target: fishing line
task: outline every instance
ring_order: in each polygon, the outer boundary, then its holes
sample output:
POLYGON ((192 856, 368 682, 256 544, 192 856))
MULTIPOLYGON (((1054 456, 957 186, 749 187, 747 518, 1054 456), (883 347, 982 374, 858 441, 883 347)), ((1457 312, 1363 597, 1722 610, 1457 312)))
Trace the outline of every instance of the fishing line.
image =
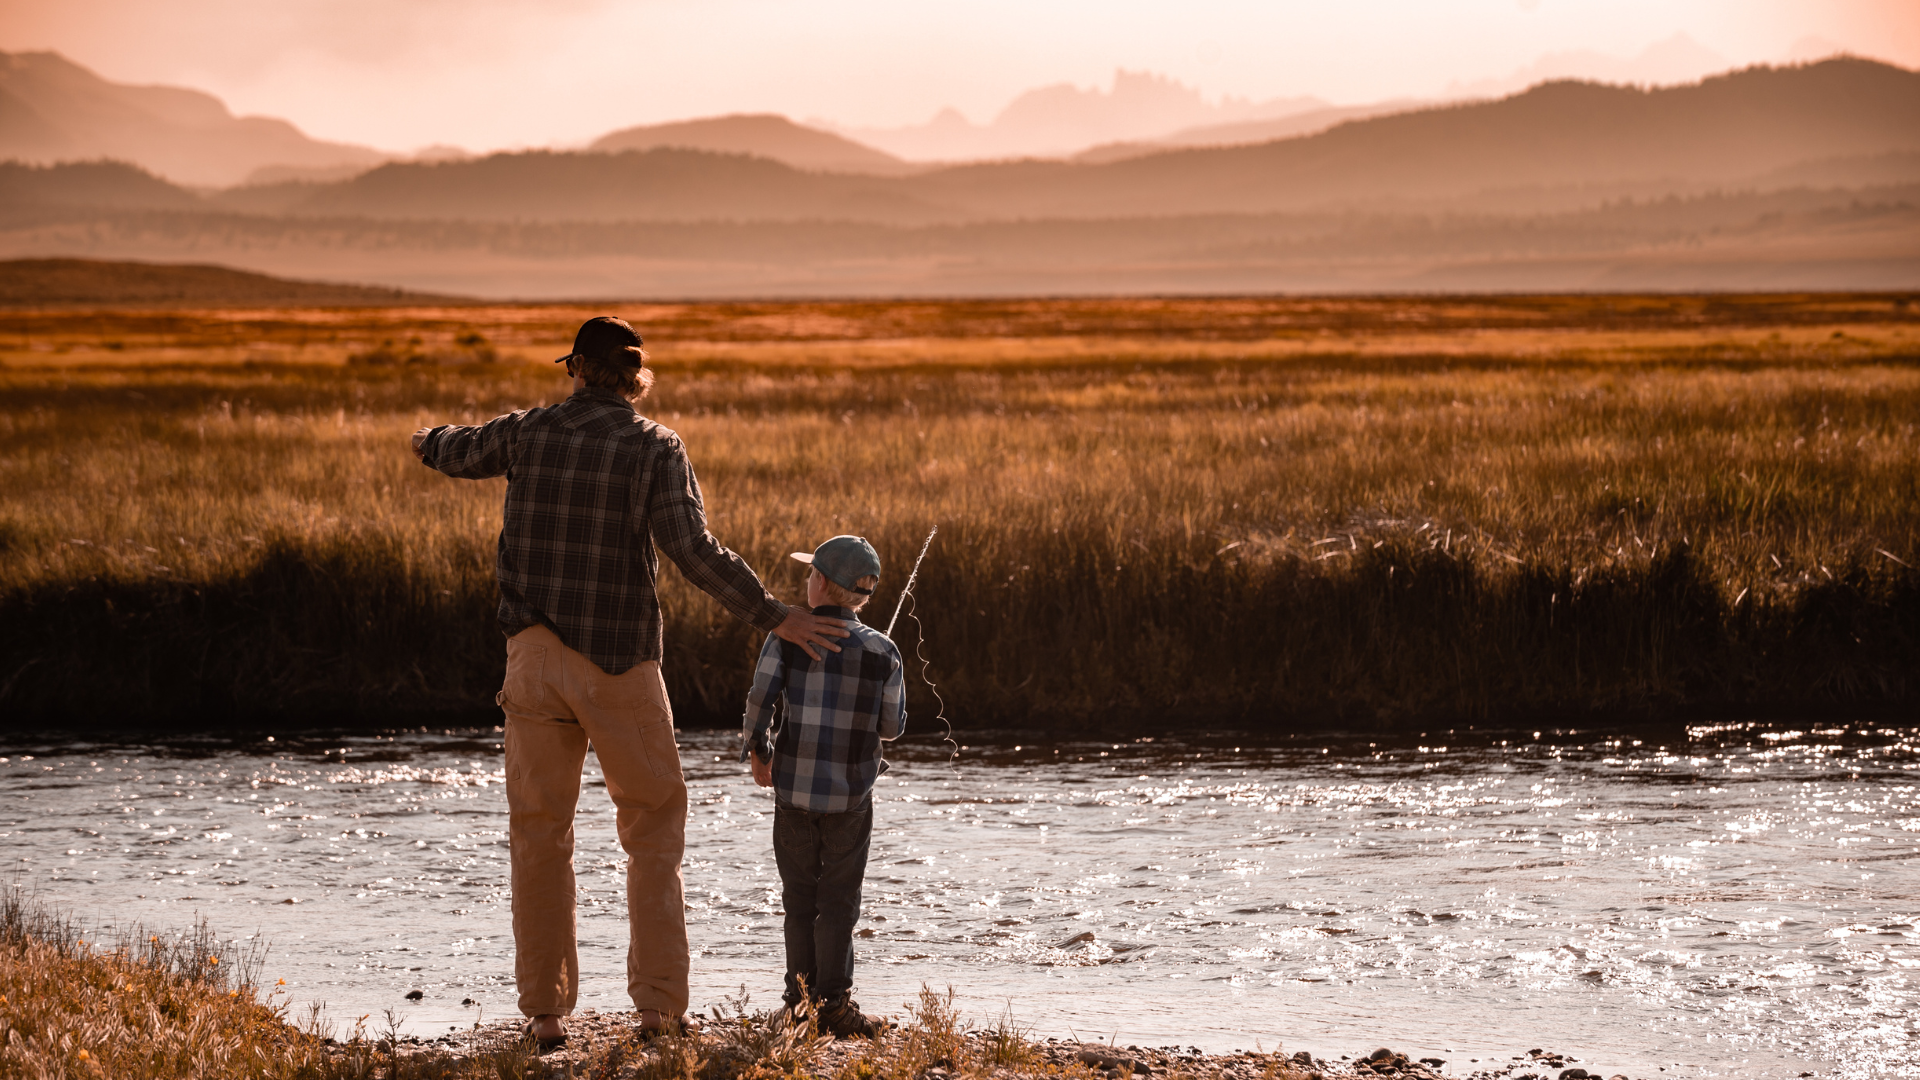
POLYGON ((915 654, 921 665, 920 677, 934 695, 938 705, 936 717, 943 725, 942 741, 949 746, 949 762, 957 761, 959 748, 952 736, 951 721, 944 716, 944 699, 937 689, 936 685, 927 675, 931 663, 922 650, 925 641, 924 628, 914 609, 917 605, 917 597, 913 605, 908 607, 905 613, 916 623, 916 639, 915 654))
POLYGON ((915 562, 887 627, 886 635, 891 641, 893 631, 903 611, 916 623, 915 657, 921 664, 920 677, 934 695, 938 705, 936 717, 943 725, 943 740, 950 748, 948 761, 957 761, 959 748, 952 736, 951 722, 944 714, 944 698, 928 675, 931 660, 924 655, 925 632, 923 624, 917 615, 917 598, 913 593, 918 573, 938 529, 936 525, 931 528, 915 562))

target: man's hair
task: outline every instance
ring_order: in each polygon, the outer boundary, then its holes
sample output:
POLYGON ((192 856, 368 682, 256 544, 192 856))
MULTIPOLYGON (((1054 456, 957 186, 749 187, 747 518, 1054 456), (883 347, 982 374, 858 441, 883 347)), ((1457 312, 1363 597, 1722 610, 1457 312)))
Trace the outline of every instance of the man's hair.
MULTIPOLYGON (((652 368, 644 366, 637 368, 595 357, 577 354, 571 358, 571 365, 589 386, 613 391, 637 402, 645 397, 655 382, 652 368)), ((647 355, 641 351, 643 363, 647 355)))
MULTIPOLYGON (((871 599, 871 594, 862 594, 847 590, 822 574, 825 595, 834 605, 848 608, 855 611, 861 610, 871 599)), ((870 590, 876 587, 879 579, 873 575, 866 575, 855 581, 859 586, 870 590)))

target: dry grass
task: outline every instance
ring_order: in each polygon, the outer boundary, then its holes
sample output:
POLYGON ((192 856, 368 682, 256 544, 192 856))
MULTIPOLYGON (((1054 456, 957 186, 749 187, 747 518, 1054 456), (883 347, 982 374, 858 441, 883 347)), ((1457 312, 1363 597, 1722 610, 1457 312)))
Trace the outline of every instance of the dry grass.
MULTIPOLYGON (((1222 717, 1251 727, 1305 717, 1419 722, 1747 703, 1792 707, 1913 701, 1920 667, 1920 313, 1898 297, 1232 301, 693 306, 642 311, 662 376, 650 413, 687 436, 718 534, 794 598, 782 555, 840 530, 869 535, 895 568, 874 608, 883 617, 927 526, 942 526, 916 599, 955 717, 976 723, 1162 725, 1222 717)), ((500 482, 452 482, 417 466, 403 446, 421 423, 472 421, 562 396, 551 366, 523 359, 563 351, 576 309, 500 308, 462 311, 112 314, 78 338, 30 315, 0 320, 0 340, 26 343, 0 370, 0 696, 14 716, 193 718, 285 713, 382 721, 486 708, 502 653, 490 617, 500 482), (494 351, 497 362, 345 364, 391 341, 390 354, 456 360, 494 351)), ((753 636, 668 573, 669 679, 683 719, 724 722, 737 712, 753 636)))
POLYGON ((185 935, 120 934, 111 944, 87 940, 78 929, 15 891, 0 899, 0 1077, 39 1080, 98 1080, 136 1077, 151 1080, 251 1077, 273 1080, 493 1080, 547 1075, 527 1048, 508 1044, 461 1056, 412 1053, 396 1035, 369 1037, 363 1023, 344 1042, 333 1039, 316 1019, 298 1027, 287 1022, 280 989, 254 985, 260 953, 241 951, 216 939, 204 924, 185 935))

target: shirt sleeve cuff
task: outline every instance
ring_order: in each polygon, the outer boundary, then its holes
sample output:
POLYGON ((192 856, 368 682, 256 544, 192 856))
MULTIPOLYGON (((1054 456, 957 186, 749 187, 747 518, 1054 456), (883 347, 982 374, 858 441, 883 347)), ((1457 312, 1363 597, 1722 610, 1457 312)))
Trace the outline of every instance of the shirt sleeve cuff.
POLYGON ((771 762, 773 753, 772 741, 770 737, 770 725, 763 724, 751 733, 744 736, 739 760, 743 762, 756 761, 771 762))
POLYGON ((756 628, 771 633, 785 620, 790 609, 789 605, 769 597, 759 617, 752 623, 756 628))
POLYGON ((423 438, 420 449, 420 460, 429 467, 434 467, 434 456, 435 444, 439 437, 449 425, 439 425, 430 429, 423 438))

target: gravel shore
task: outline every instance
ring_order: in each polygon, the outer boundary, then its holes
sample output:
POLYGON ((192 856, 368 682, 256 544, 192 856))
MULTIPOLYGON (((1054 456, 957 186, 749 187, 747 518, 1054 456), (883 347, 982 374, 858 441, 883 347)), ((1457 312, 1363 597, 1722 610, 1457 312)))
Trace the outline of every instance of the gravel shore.
MULTIPOLYGON (((636 1077, 660 1080, 675 1076, 809 1077, 821 1080, 1022 1080, 1029 1077, 1093 1080, 1359 1080, 1382 1077, 1419 1080, 1639 1080, 1627 1074, 1589 1066, 1570 1056, 1539 1049, 1500 1063, 1417 1058, 1384 1047, 1332 1060, 1281 1050, 1209 1054, 1193 1047, 1120 1045, 1034 1037, 1005 1026, 982 1030, 959 1030, 953 1015, 929 1017, 924 1009, 874 1040, 815 1038, 804 1032, 779 1034, 767 1015, 701 1018, 701 1031, 681 1039, 641 1039, 636 1014, 586 1011, 569 1018, 567 1045, 537 1054, 538 1061, 555 1076, 636 1077)), ((401 1052, 437 1056, 493 1055, 526 1044, 517 1023, 504 1022, 404 1046, 401 1052)))

